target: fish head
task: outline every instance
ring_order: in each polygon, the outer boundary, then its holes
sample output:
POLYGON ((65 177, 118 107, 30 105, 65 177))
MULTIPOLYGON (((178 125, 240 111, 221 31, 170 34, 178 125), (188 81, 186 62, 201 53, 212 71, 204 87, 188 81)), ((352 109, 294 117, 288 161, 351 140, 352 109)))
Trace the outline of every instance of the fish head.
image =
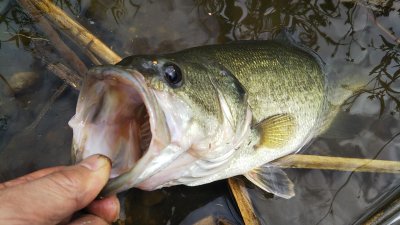
POLYGON ((205 170, 218 171, 233 155, 234 150, 243 141, 243 137, 250 131, 251 113, 247 103, 246 91, 235 77, 224 67, 207 59, 194 59, 189 57, 141 56, 132 56, 125 59, 115 66, 101 66, 93 68, 87 74, 78 100, 76 113, 69 123, 73 130, 73 157, 77 162, 93 154, 102 154, 110 158, 112 162, 111 178, 104 191, 105 195, 122 191, 132 187, 148 190, 180 184, 187 184, 208 175, 205 170), (202 167, 195 166, 202 162, 207 165, 202 167))

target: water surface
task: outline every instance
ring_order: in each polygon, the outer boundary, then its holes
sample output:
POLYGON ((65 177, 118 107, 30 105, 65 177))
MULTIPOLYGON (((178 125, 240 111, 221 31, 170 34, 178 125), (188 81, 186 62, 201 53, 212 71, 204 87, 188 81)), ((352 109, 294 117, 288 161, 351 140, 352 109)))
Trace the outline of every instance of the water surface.
MULTIPOLYGON (((395 1, 288 1, 269 1, 165 0, 83 0, 67 1, 53 1, 109 45, 115 51, 122 56, 171 52, 195 46, 223 43, 239 40, 259 40, 278 39, 288 44, 296 43, 314 51, 324 63, 329 83, 336 87, 338 95, 328 96, 333 101, 355 83, 369 82, 369 87, 347 102, 330 132, 318 138, 300 153, 347 157, 370 158, 400 161, 400 131, 399 121, 400 103, 399 99, 400 83, 397 79, 400 75, 399 49, 400 25, 400 3, 395 1)), ((69 163, 72 132, 66 123, 74 113, 78 92, 70 88, 62 93, 49 108, 37 125, 31 126, 51 97, 64 83, 46 69, 46 62, 43 58, 43 52, 52 49, 52 45, 34 23, 14 1, 1 0, 0 5, 0 69, 0 74, 8 81, 19 72, 33 72, 39 75, 28 88, 14 95, 8 93, 5 83, 0 81, 0 182, 41 168, 69 163)), ((295 184, 296 197, 287 200, 264 194, 249 184, 249 191, 258 215, 263 224, 324 224, 331 225, 357 224, 400 192, 400 176, 391 174, 365 173, 293 169, 287 169, 287 173, 295 184)), ((194 224, 201 221, 205 224, 216 223, 218 218, 225 218, 232 224, 242 224, 225 181, 196 187, 172 187, 149 193, 133 189, 123 194, 127 224, 194 224)), ((93 66, 70 40, 63 36, 66 43, 81 56, 88 67, 93 66)), ((62 57, 46 55, 49 59, 62 61, 62 57)))

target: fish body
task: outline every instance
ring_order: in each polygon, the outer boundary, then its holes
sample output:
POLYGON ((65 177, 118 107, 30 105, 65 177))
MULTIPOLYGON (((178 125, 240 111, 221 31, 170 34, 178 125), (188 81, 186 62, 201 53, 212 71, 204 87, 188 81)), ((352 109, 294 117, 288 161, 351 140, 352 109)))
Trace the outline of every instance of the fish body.
POLYGON ((170 54, 158 55, 142 55, 127 57, 115 66, 102 66, 91 69, 83 85, 83 90, 80 95, 76 114, 70 122, 74 132, 73 155, 79 160, 95 153, 105 154, 113 160, 112 178, 106 188, 104 193, 114 193, 133 187, 149 190, 180 184, 191 185, 198 185, 242 174, 261 188, 282 197, 288 198, 294 195, 293 185, 284 172, 267 163, 279 158, 298 151, 325 128, 334 114, 326 97, 328 90, 321 64, 313 55, 294 46, 289 46, 276 42, 265 41, 261 42, 245 42, 197 47, 170 54))

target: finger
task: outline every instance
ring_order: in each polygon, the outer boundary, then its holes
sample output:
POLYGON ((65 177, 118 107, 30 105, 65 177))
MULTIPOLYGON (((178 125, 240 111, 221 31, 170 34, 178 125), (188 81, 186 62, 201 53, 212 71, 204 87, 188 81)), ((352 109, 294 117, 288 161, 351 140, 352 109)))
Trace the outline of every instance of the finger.
POLYGON ((82 225, 86 224, 95 225, 106 225, 110 224, 101 218, 94 215, 88 214, 89 215, 85 215, 71 222, 69 225, 82 225))
POLYGON ((6 201, 7 204, 0 204, 0 213, 5 213, 8 209, 9 213, 8 218, 18 212, 17 218, 28 218, 34 224, 55 224, 92 202, 106 183, 110 175, 111 165, 109 159, 103 156, 95 155, 86 159, 79 164, 74 166, 67 167, 30 182, 7 189, 3 189, 0 195, 0 202, 6 201))
POLYGON ((91 203, 87 208, 88 212, 89 212, 102 218, 106 221, 110 223, 115 221, 118 219, 120 210, 120 206, 118 198, 115 196, 110 196, 108 197, 100 200, 96 200, 91 203))
POLYGON ((13 186, 22 184, 27 182, 32 181, 57 171, 61 170, 66 167, 62 166, 57 166, 59 167, 54 167, 42 169, 23 176, 0 184, 0 190, 6 188, 13 187, 13 186))

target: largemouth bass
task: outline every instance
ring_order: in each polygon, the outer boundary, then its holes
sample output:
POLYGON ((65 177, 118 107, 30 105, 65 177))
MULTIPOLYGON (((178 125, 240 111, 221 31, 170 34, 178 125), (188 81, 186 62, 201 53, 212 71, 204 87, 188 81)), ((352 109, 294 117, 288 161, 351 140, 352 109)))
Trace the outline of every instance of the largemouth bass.
POLYGON ((163 55, 142 55, 127 57, 115 66, 102 66, 91 69, 84 82, 77 105, 76 114, 69 123, 73 130, 73 154, 77 161, 96 153, 108 156, 113 162, 111 178, 103 193, 107 194, 119 192, 134 187, 146 190, 181 184, 192 186, 199 185, 242 174, 262 189, 287 199, 294 195, 293 184, 284 172, 267 163, 278 158, 298 151, 323 130, 329 122, 332 114, 327 97, 327 87, 320 63, 314 56, 294 46, 286 46, 276 42, 248 42, 198 47, 163 55))

